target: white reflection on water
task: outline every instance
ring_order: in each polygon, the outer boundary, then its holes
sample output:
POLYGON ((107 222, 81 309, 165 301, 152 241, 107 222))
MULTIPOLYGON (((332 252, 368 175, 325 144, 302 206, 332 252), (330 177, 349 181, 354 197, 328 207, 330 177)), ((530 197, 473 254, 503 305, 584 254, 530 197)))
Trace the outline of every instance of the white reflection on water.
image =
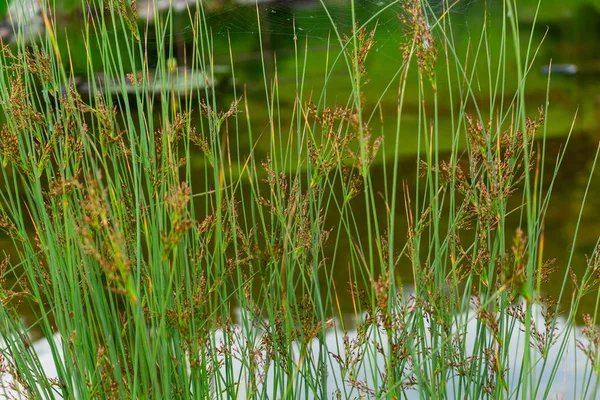
MULTIPOLYGON (((581 330, 566 330, 566 322, 562 317, 557 324, 559 338, 556 345, 549 350, 545 368, 543 359, 537 350, 533 350, 529 353, 533 358, 535 384, 539 384, 538 398, 565 399, 598 398, 593 389, 598 389, 599 382, 586 356, 576 347, 575 340, 580 340, 587 344, 587 338, 582 337, 581 330), (565 334, 570 334, 567 347, 562 354, 559 348, 565 334), (557 369, 555 378, 549 386, 549 380, 555 364, 557 369)), ((343 375, 338 363, 331 354, 343 354, 343 331, 337 326, 327 331, 323 345, 317 340, 312 341, 312 359, 317 360, 320 355, 326 355, 328 361, 326 398, 335 398, 338 389, 342 398, 367 398, 350 385, 343 375)), ((515 325, 510 344, 508 382, 509 391, 505 394, 507 398, 521 398, 521 388, 517 385, 524 355, 525 337, 522 324, 513 319, 515 325)), ((376 351, 374 346, 366 345, 373 348, 362 348, 371 356, 356 368, 356 379, 363 382, 369 387, 381 385, 381 381, 375 383, 372 376, 379 376, 384 370, 385 361, 383 356, 376 351)), ((247 378, 241 356, 240 345, 247 343, 245 336, 237 336, 231 352, 234 356, 229 362, 238 383, 236 390, 240 399, 247 398, 246 388, 247 378)), ((48 341, 44 339, 34 343, 31 348, 37 353, 47 378, 57 378, 57 370, 48 341)), ((312 393, 306 394, 307 383, 301 374, 296 374, 291 391, 294 398, 316 398, 312 393)), ((477 321, 473 318, 468 320, 464 344, 467 349, 473 349, 476 343, 477 329, 477 321)), ((447 385, 447 398, 457 398, 459 380, 450 378, 447 385)), ((270 368, 263 381, 269 396, 274 385, 274 368, 270 368)), ((294 359, 297 366, 301 362, 310 362, 311 357, 300 357, 300 345, 295 345, 294 350, 294 359)), ((404 392, 406 399, 428 398, 415 389, 404 392)), ((370 335, 380 335, 378 341, 385 349, 387 342, 385 335, 372 328, 370 335)), ((224 331, 216 330, 213 342, 218 346, 223 343, 224 331)), ((536 325, 543 328, 543 321, 539 307, 534 307, 536 325)), ((6 388, 4 395, 0 392, 0 398, 12 398, 18 394, 6 388)), ((6 374, 0 378, 3 387, 7 388, 12 379, 6 374)), ((259 343, 262 332, 258 329, 251 341, 259 343)), ((357 329, 352 329, 347 332, 347 336, 352 339, 357 337, 357 329)), ((224 380, 226 368, 222 367, 220 376, 214 378, 224 380)), ((53 339, 60 349, 60 336, 56 334, 53 339)), ((466 321, 468 316, 464 314, 455 320, 466 321)), ((233 332, 241 332, 241 328, 237 325, 233 332)), ((465 397, 463 385, 461 397, 465 397)), ((467 350, 467 355, 474 354, 467 350)))

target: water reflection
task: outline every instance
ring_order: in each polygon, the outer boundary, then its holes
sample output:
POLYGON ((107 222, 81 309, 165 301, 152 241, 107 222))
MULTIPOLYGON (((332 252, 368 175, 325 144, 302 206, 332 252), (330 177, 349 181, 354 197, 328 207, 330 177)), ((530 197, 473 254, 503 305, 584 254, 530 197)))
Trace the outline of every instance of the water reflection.
MULTIPOLYGON (((308 368, 325 374, 327 381, 320 381, 324 388, 313 388, 301 372, 294 375, 292 390, 295 398, 335 398, 339 395, 343 398, 375 398, 368 390, 382 388, 387 358, 388 338, 382 330, 373 326, 360 330, 369 334, 357 341, 359 333, 355 327, 344 331, 337 320, 335 326, 327 330, 323 340, 312 339, 308 347, 295 343, 292 347, 295 368, 308 368), (313 363, 307 367, 302 363, 313 363)), ((566 321, 559 317, 554 337, 556 341, 544 357, 533 345, 530 353, 532 382, 536 386, 537 394, 530 398, 596 398, 600 384, 587 357, 574 346, 561 347, 562 341, 573 343, 576 339, 586 346, 588 339, 578 331, 566 328, 566 321)), ((215 330, 210 340, 213 347, 229 346, 228 351, 220 351, 215 361, 222 366, 211 378, 212 392, 234 376, 237 398, 248 398, 250 373, 247 369, 249 364, 244 357, 249 348, 259 368, 256 378, 258 393, 265 389, 268 394, 276 387, 275 367, 264 352, 264 333, 256 316, 244 315, 244 310, 237 309, 237 314, 246 321, 255 321, 250 333, 238 325, 231 327, 227 337, 222 330, 215 330)), ((501 391, 508 398, 514 398, 522 389, 519 384, 522 379, 525 340, 524 327, 520 321, 507 316, 503 323, 511 333, 509 343, 505 343, 499 356, 505 355, 508 368, 505 378, 507 387, 501 391)), ((462 340, 455 344, 464 352, 460 355, 466 360, 483 356, 481 346, 498 349, 498 344, 487 329, 479 326, 473 312, 455 316, 453 334, 462 340)), ((483 398, 486 389, 467 379, 461 379, 460 366, 450 366, 447 372, 446 398, 452 399, 469 398, 483 398)), ((44 338, 31 346, 40 359, 42 371, 48 379, 57 378, 57 371, 49 342, 44 338)), ((408 384, 403 394, 408 399, 418 399, 422 397, 417 384, 408 384)), ((543 334, 544 322, 540 307, 534 306, 533 317, 536 329, 543 334)), ((436 345, 427 334, 420 344, 430 347, 435 353, 436 345)), ((56 335, 51 338, 61 354, 62 349, 60 336, 56 335)), ((8 387, 12 380, 5 374, 0 379, 4 387, 8 387)), ((418 345, 414 337, 400 338, 414 346, 418 345)), ((6 395, 18 395, 15 391, 8 389, 6 395)), ((411 376, 411 370, 405 370, 405 376, 411 376)), ((215 396, 204 392, 203 396, 215 396)), ((426 333, 429 328, 426 320, 426 333)))

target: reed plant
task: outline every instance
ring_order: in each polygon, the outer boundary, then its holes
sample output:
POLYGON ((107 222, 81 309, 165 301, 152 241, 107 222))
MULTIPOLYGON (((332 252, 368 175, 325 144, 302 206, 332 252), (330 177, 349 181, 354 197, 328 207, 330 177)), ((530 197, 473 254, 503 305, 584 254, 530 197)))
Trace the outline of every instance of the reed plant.
POLYGON ((187 11, 193 40, 183 68, 174 61, 173 12, 155 16, 153 25, 139 23, 134 2, 81 0, 88 92, 82 93, 75 77, 69 44, 54 21, 56 5, 42 1, 45 30, 35 42, 3 46, 0 58, 0 99, 5 120, 0 132, 1 171, 0 228, 16 249, 0 265, 1 371, 5 397, 42 399, 137 398, 545 398, 555 391, 564 357, 574 354, 585 361, 574 386, 567 385, 562 393, 569 398, 596 398, 600 343, 595 314, 585 318, 584 336, 575 342, 577 308, 584 295, 598 296, 600 254, 591 254, 584 276, 575 276, 570 262, 558 269, 544 257, 544 224, 556 175, 568 146, 557 156, 555 170, 546 170, 545 148, 550 102, 529 104, 525 89, 540 42, 519 27, 517 0, 502 0, 501 43, 490 43, 485 24, 464 55, 456 44, 451 1, 439 9, 419 0, 392 0, 371 16, 356 16, 354 0, 348 4, 353 26, 344 32, 323 2, 332 24, 322 91, 314 94, 305 88, 308 38, 294 35, 295 67, 293 103, 282 105, 277 62, 261 47, 263 111, 252 109, 244 84, 236 79, 236 61, 230 52, 230 94, 216 90, 215 43, 202 0, 187 11), (378 16, 395 8, 403 34, 397 37, 401 60, 380 97, 368 98, 369 56, 376 44, 378 16), (412 159, 414 177, 403 174, 402 143, 417 138, 418 150, 412 159), (544 296, 544 283, 552 273, 565 275, 558 299, 544 296), (405 122, 407 96, 418 97, 417 130, 405 122), (54 375, 32 341, 32 331, 47 340, 54 375), (383 116, 380 99, 397 92, 397 112, 383 116), (161 56, 150 71, 146 47, 151 34, 161 56), (327 90, 339 78, 350 84, 346 100, 327 90), (268 123, 265 131, 256 132, 252 115, 266 111, 268 123), (441 123, 441 104, 451 110, 449 129, 441 123), (21 309, 31 309, 35 316, 23 322, 21 309), (413 280, 403 282, 401 270, 409 270, 413 280), (440 149, 441 141, 452 142, 450 152, 440 149), (382 190, 375 188, 374 179, 385 181, 382 190), (508 229, 510 219, 517 221, 518 230, 508 229), (394 130, 380 120, 393 119, 394 130), (174 90, 183 79, 185 92, 174 90), (416 92, 406 90, 414 79, 416 92))

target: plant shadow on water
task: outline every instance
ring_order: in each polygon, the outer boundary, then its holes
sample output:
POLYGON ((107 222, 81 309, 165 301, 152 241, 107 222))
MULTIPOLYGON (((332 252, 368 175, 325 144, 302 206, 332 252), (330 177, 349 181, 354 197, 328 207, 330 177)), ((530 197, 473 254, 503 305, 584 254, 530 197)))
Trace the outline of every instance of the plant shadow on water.
POLYGON ((0 221, 6 258, 0 265, 1 381, 8 397, 20 394, 33 398, 187 398, 227 396, 245 398, 379 398, 544 398, 559 395, 590 399, 597 396, 600 335, 596 329, 600 259, 596 166, 599 119, 597 48, 598 10, 584 1, 572 4, 578 22, 551 19, 547 36, 544 21, 549 6, 511 1, 403 2, 279 2, 249 5, 205 1, 179 13, 148 11, 147 4, 116 0, 107 3, 89 1, 80 21, 70 21, 65 31, 53 27, 56 16, 43 6, 39 12, 46 31, 30 44, 20 41, 1 50, 0 95, 4 120, 0 133, 1 177, 0 221))

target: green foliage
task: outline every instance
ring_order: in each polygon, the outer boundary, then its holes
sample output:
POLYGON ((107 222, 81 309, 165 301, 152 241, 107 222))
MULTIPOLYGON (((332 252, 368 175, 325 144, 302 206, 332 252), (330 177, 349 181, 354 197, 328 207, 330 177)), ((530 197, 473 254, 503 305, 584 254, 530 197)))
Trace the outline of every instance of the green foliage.
MULTIPOLYGON (((235 55, 230 54, 231 93, 225 95, 215 88, 214 44, 202 3, 187 12, 194 42, 182 68, 173 58, 172 12, 154 19, 155 24, 140 25, 128 0, 97 1, 85 18, 84 31, 86 68, 87 90, 75 85, 68 39, 47 30, 34 45, 17 44, 1 50, 0 99, 7 121, 0 131, 2 186, 0 193, 0 229, 12 240, 17 256, 0 263, 0 334, 4 340, 0 368, 13 381, 13 390, 32 398, 192 398, 245 396, 249 398, 403 397, 410 388, 427 398, 547 398, 566 348, 576 346, 572 338, 580 299, 598 290, 599 252, 590 257, 584 276, 575 277, 567 264, 559 298, 545 299, 541 286, 556 269, 544 256, 544 223, 554 183, 545 184, 545 155, 548 99, 536 105, 526 103, 525 86, 538 43, 520 29, 514 1, 503 1, 502 42, 491 44, 484 28, 468 54, 456 54, 452 12, 437 16, 418 0, 400 2, 399 63, 382 95, 397 94, 395 129, 378 131, 384 117, 379 102, 364 95, 370 78, 368 60, 376 44, 378 11, 360 25, 351 1, 352 28, 344 32, 323 4, 332 23, 322 92, 305 91, 306 67, 302 42, 295 37, 295 94, 292 103, 283 104, 276 58, 266 53, 260 36, 262 83, 268 124, 262 132, 252 131, 252 109, 242 82, 237 82, 235 55), (35 329, 48 340, 58 376, 46 376, 26 333, 35 329), (417 79, 417 130, 405 129, 408 79, 417 79), (410 135, 418 144, 410 176, 402 174, 401 145, 410 135), (144 28, 153 31, 160 58, 149 72, 144 28), (328 91, 338 78, 351 84, 349 96, 328 91), (439 124, 442 103, 451 111, 448 131, 439 124), (26 326, 18 309, 26 304, 36 315, 26 326), (255 146, 263 136, 269 141, 263 158, 255 146), (413 282, 401 282, 400 268, 411 272, 413 282), (443 135, 450 136, 450 152, 440 150, 443 135), (487 63, 487 76, 477 76, 477 64, 487 63), (519 230, 507 229, 509 219, 518 219, 519 230), (383 153, 383 168, 375 171, 378 152, 383 153), (342 338, 333 344, 327 337, 332 331, 342 338), (559 311, 567 316, 559 332, 559 311), (374 188, 382 173, 383 191, 374 188), (514 344, 523 358, 514 359, 514 344), (482 102, 479 90, 489 91, 482 102), (559 357, 548 362, 551 350, 559 357)), ((586 317, 585 339, 576 344, 587 361, 584 377, 599 370, 596 315, 586 317)), ((582 397, 595 397, 600 383, 589 378, 577 389, 582 397)), ((555 162, 559 167, 566 147, 555 162)))

